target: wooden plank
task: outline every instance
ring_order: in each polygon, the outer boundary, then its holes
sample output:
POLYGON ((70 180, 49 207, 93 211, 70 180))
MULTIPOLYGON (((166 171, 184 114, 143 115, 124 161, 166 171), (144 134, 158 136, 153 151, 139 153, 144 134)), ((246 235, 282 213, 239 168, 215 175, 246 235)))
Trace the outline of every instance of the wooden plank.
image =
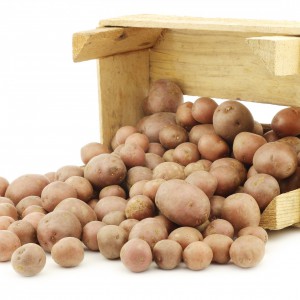
POLYGON ((260 225, 266 229, 277 230, 293 225, 300 222, 300 189, 296 190, 282 194, 274 198, 272 201, 264 211, 261 218, 260 225))
POLYGON ((300 37, 280 36, 268 36, 264 37, 253 37, 245 39, 255 55, 257 55, 265 65, 268 70, 275 76, 282 76, 295 75, 300 73, 300 63, 299 65, 300 57, 300 37))
POLYGON ((161 29, 135 28, 99 28, 94 30, 80 32, 73 34, 73 58, 74 62, 78 62, 103 57, 120 53, 145 49, 153 46, 161 32, 161 29))
POLYGON ((135 125, 138 120, 143 116, 141 101, 147 96, 149 88, 149 50, 139 50, 141 51, 130 52, 107 57, 98 60, 99 104, 100 136, 100 141, 109 146, 112 138, 118 128, 124 125, 135 125))
POLYGON ((242 32, 265 33, 280 35, 300 35, 300 22, 292 21, 258 20, 234 19, 210 18, 186 17, 153 15, 149 14, 143 15, 134 15, 115 18, 100 21, 100 26, 111 26, 134 27, 159 28, 176 29, 204 30, 211 31, 225 31, 242 32))
POLYGON ((185 94, 190 95, 203 96, 228 99, 239 99, 251 101, 277 104, 284 105, 300 106, 300 75, 280 77, 273 76, 266 68, 246 43, 246 38, 256 36, 252 33, 213 32, 207 31, 177 30, 165 30, 156 44, 150 51, 150 77, 152 81, 162 78, 166 78, 176 81, 180 86, 185 94))

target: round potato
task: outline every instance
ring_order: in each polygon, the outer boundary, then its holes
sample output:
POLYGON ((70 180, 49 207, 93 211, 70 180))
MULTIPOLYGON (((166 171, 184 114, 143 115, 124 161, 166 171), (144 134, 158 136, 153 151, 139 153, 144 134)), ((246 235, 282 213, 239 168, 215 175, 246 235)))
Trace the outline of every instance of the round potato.
POLYGON ((82 147, 80 152, 81 156, 81 159, 84 164, 86 164, 94 157, 101 154, 106 153, 110 153, 110 151, 107 146, 97 142, 93 142, 87 144, 82 147))
POLYGON ((159 187, 165 180, 161 178, 157 178, 159 179, 155 179, 147 181, 143 186, 142 194, 148 197, 154 202, 157 191, 159 187))
POLYGON ((23 218, 27 215, 33 212, 40 212, 45 214, 47 213, 46 210, 44 210, 41 206, 37 205, 32 205, 30 206, 29 206, 24 210, 22 214, 22 218, 23 218))
POLYGON ((18 219, 18 215, 16 207, 14 205, 7 203, 0 203, 0 216, 9 216, 16 220, 18 219))
POLYGON ((137 128, 133 126, 129 125, 128 125, 120 127, 116 132, 115 137, 116 146, 117 145, 119 145, 124 144, 127 138, 128 137, 132 134, 137 132, 137 128))
POLYGON ((127 231, 128 235, 129 235, 130 232, 134 226, 134 225, 138 223, 140 221, 133 219, 127 219, 123 221, 118 225, 127 231))
POLYGON ((7 216, 0 216, 0 230, 7 230, 10 225, 16 221, 11 217, 7 216))
POLYGON ((84 226, 82 232, 82 241, 86 247, 90 250, 95 251, 99 251, 99 249, 97 239, 97 234, 100 229, 104 226, 106 226, 107 225, 103 222, 99 221, 91 221, 84 226))
POLYGON ((212 124, 201 124, 193 126, 189 133, 189 141, 197 145, 198 145, 199 139, 205 134, 214 134, 216 133, 212 124))
POLYGON ((24 220, 18 220, 20 221, 16 221, 9 226, 8 229, 9 231, 14 232, 19 238, 22 246, 23 245, 29 243, 37 243, 37 236, 35 228, 32 225, 32 224, 24 220))
POLYGON ((29 222, 34 228, 36 231, 38 226, 38 225, 40 221, 45 215, 44 213, 38 212, 32 212, 25 216, 22 220, 29 222))
POLYGON ((200 154, 198 150, 198 148, 195 144, 188 142, 180 144, 176 147, 173 153, 173 161, 178 163, 184 166, 186 166, 191 163, 194 162, 198 161, 200 158, 200 154))
POLYGON ((175 149, 170 149, 166 151, 165 152, 163 155, 163 159, 167 162, 174 162, 173 156, 175 149))
POLYGON ((42 206, 42 202, 40 197, 38 196, 28 196, 24 198, 16 205, 17 210, 20 216, 21 214, 22 216, 23 211, 28 207, 32 205, 37 205, 42 206))
POLYGON ((136 166, 144 166, 146 158, 144 150, 138 145, 136 144, 132 144, 128 143, 124 145, 120 151, 120 157, 128 169, 129 168, 136 166))
POLYGON ((136 195, 128 200, 125 211, 126 217, 126 218, 131 219, 141 220, 146 218, 153 217, 155 212, 155 207, 153 201, 148 197, 144 195, 136 195))
POLYGON ((215 219, 221 218, 221 213, 224 203, 225 198, 221 196, 214 195, 214 196, 210 198, 210 205, 211 209, 210 214, 210 218, 209 218, 211 221, 215 219))
POLYGON ((212 124, 213 120, 213 116, 214 112, 218 106, 218 105, 213 99, 206 97, 201 97, 203 98, 199 98, 193 103, 192 110, 192 115, 195 120, 200 123, 207 124, 212 124))
POLYGON ((87 179, 80 176, 71 176, 64 182, 66 183, 73 187, 76 190, 77 194, 77 198, 85 202, 88 202, 91 198, 93 194, 93 188, 91 184, 87 179))
POLYGON ((238 237, 246 235, 251 235, 255 236, 259 238, 266 244, 268 240, 268 235, 266 231, 266 230, 259 226, 249 226, 242 229, 238 232, 238 237))
POLYGON ((197 228, 189 227, 180 227, 176 229, 175 229, 169 234, 168 239, 178 242, 181 246, 183 250, 190 244, 193 242, 198 241, 202 241, 203 239, 203 237, 199 230, 195 229, 197 228))
POLYGON ((156 154, 152 153, 146 153, 145 156, 145 167, 146 167, 152 170, 158 165, 161 163, 165 162, 165 160, 160 156, 156 154))
POLYGON ((204 231, 204 236, 206 237, 213 234, 219 234, 227 236, 233 239, 234 235, 234 228, 231 223, 226 220, 222 219, 216 219, 212 221, 208 224, 208 225, 204 231))
POLYGON ((129 191, 129 197, 131 198, 138 195, 142 195, 143 194, 143 190, 144 186, 148 181, 149 180, 140 180, 142 181, 138 181, 132 185, 129 191))
POLYGON ((20 240, 16 234, 10 231, 6 230, 0 230, 0 262, 3 262, 11 260, 11 257, 14 251, 21 246, 21 244, 20 240))
POLYGON ((119 226, 119 224, 125 220, 126 220, 126 216, 124 211, 113 211, 108 213, 102 218, 102 222, 103 222, 108 225, 115 225, 119 226))
POLYGON ((149 143, 148 153, 153 153, 158 155, 162 157, 166 150, 165 149, 160 143, 149 143))
POLYGON ((137 166, 128 170, 126 178, 126 185, 128 189, 129 190, 136 182, 144 180, 151 180, 152 178, 152 170, 146 167, 138 166, 137 166))
POLYGON ((159 140, 162 146, 167 149, 172 149, 176 148, 180 144, 188 141, 188 134, 186 130, 182 127, 178 125, 177 125, 172 124, 165 127, 160 131, 159 136, 159 140))
POLYGON ((204 159, 202 159, 196 162, 191 163, 186 166, 185 165, 184 172, 186 177, 187 177, 192 173, 196 171, 209 171, 212 163, 211 161, 204 159))
POLYGON ((175 179, 185 179, 184 168, 183 166, 175 162, 164 162, 155 167, 155 168, 153 171, 153 179, 162 179, 166 180, 175 179))
POLYGON ((105 215, 112 211, 125 211, 126 206, 128 201, 123 198, 116 196, 108 196, 99 200, 94 209, 98 219, 99 220, 101 221, 105 215))
POLYGON ((149 147, 149 141, 148 137, 144 134, 140 133, 137 132, 132 134, 126 138, 125 145, 132 144, 140 147, 145 152, 147 152, 149 147))
POLYGON ((99 195, 99 199, 101 199, 108 196, 117 196, 125 199, 126 197, 126 193, 124 189, 118 185, 111 185, 106 187, 105 187, 100 191, 99 195))
POLYGON ((78 176, 83 177, 83 170, 81 167, 72 165, 68 165, 60 168, 56 171, 55 180, 60 181, 66 181, 69 177, 74 176, 78 176))
POLYGON ((178 106, 176 113, 176 123, 187 130, 189 130, 194 126, 198 124, 198 122, 194 119, 192 115, 192 111, 193 103, 191 102, 184 102, 178 106))
POLYGON ((3 197, 5 194, 6 190, 9 185, 9 184, 8 180, 3 177, 0 177, 0 197, 3 197))

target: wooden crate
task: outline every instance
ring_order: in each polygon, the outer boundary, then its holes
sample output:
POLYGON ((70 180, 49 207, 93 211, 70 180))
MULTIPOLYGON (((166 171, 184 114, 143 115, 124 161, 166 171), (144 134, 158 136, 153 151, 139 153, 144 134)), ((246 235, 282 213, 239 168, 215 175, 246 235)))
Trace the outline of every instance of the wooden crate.
MULTIPOLYGON (((97 59, 98 71, 99 101, 100 140, 107 145, 118 128, 124 125, 133 125, 143 116, 141 101, 147 96, 150 82, 162 78, 170 79, 178 84, 185 95, 198 95, 216 98, 250 101, 300 107, 300 22, 221 19, 213 19, 148 15, 136 15, 101 21, 97 29, 76 33, 73 37, 73 58, 75 62, 97 59)), ((280 229, 300 222, 300 189, 275 197, 263 214, 261 224, 264 228, 280 229)))

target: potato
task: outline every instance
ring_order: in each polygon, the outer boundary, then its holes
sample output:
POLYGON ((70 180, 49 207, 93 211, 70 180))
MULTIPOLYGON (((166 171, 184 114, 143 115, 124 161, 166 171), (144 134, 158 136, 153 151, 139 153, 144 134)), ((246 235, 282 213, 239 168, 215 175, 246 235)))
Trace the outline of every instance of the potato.
POLYGON ((157 142, 159 142, 159 132, 166 126, 172 124, 176 124, 175 117, 175 113, 165 112, 158 112, 160 113, 155 113, 149 116, 147 116, 143 118, 138 122, 137 127, 138 131, 141 133, 145 134, 148 138, 150 143, 157 142))
POLYGON ((202 270, 208 267, 210 264, 213 258, 213 252, 211 248, 205 243, 201 241, 197 241, 190 244, 184 249, 183 254, 183 259, 187 267, 192 270, 202 270))
POLYGON ((149 147, 149 141, 148 137, 144 134, 143 134, 136 132, 127 137, 125 141, 125 145, 131 144, 136 145, 142 148, 144 152, 147 152, 149 147))
POLYGON ((158 155, 162 157, 166 150, 165 149, 161 144, 156 142, 157 143, 152 143, 154 142, 150 143, 149 144, 148 153, 153 153, 158 155))
POLYGON ((97 142, 91 142, 93 143, 89 143, 83 146, 80 151, 82 163, 86 164, 94 157, 101 154, 106 153, 110 153, 110 152, 107 146, 97 142))
POLYGON ((214 196, 210 198, 210 205, 211 209, 210 214, 210 218, 209 218, 211 221, 215 219, 217 219, 221 217, 221 213, 223 206, 225 198, 221 196, 214 195, 214 196))
POLYGON ((160 156, 156 154, 152 153, 146 153, 145 156, 145 167, 146 167, 152 170, 158 165, 161 163, 165 162, 165 160, 160 156))
POLYGON ((255 236, 259 238, 266 244, 268 240, 268 235, 266 231, 266 230, 261 227, 257 226, 251 226, 241 229, 238 233, 238 237, 246 235, 251 235, 255 236))
POLYGON ((233 239, 234 235, 234 229, 231 223, 223 219, 216 219, 212 221, 208 225, 204 231, 204 236, 206 237, 213 234, 219 234, 227 236, 233 239))
POLYGON ((300 188, 300 167, 297 167, 296 171, 290 176, 289 177, 284 179, 279 182, 280 190, 281 193, 285 193, 296 189, 300 188))
POLYGON ((166 180, 175 179, 184 179, 185 177, 184 171, 184 167, 181 165, 175 162, 164 162, 160 164, 153 170, 153 179, 162 179, 166 180))
POLYGON ((269 144, 269 142, 274 142, 278 140, 279 138, 273 130, 269 130, 271 131, 267 131, 263 136, 269 144))
POLYGON ((203 98, 199 98, 193 103, 192 110, 192 115, 195 120, 200 123, 208 124, 212 124, 213 120, 213 116, 214 112, 218 106, 218 105, 213 99, 206 97, 201 97, 203 98))
POLYGON ((215 132, 214 128, 212 124, 201 124, 193 126, 189 133, 189 141, 197 145, 198 145, 199 139, 205 134, 215 134, 215 132))
POLYGON ((233 242, 232 238, 229 237, 225 235, 219 234, 213 234, 208 236, 202 241, 205 243, 212 249, 213 253, 213 257, 212 262, 214 262, 220 264, 225 264, 229 262, 230 260, 230 256, 229 254, 230 248, 233 242))
POLYGON ((300 108, 293 107, 289 107, 279 111, 273 118, 271 124, 272 129, 276 134, 276 135, 280 137, 291 136, 295 136, 300 135, 300 108))
POLYGON ((209 171, 212 163, 211 161, 204 159, 202 159, 196 162, 191 163, 186 166, 185 165, 184 172, 186 177, 187 177, 192 173, 196 171, 209 171))
POLYGON ((228 156, 230 150, 228 144, 221 137, 216 134, 205 134, 201 136, 198 142, 198 149, 200 153, 202 158, 205 159, 212 161, 228 156))
POLYGON ((152 250, 154 246, 158 241, 168 238, 167 237, 168 235, 166 227, 158 220, 154 218, 147 218, 138 222, 131 230, 129 234, 129 240, 136 238, 139 238, 145 240, 150 246, 152 250))
POLYGON ((174 162, 173 156, 175 149, 170 149, 166 151, 165 152, 163 155, 163 159, 167 162, 174 162))
POLYGON ((99 195, 99 199, 101 199, 108 196, 117 196, 125 199, 126 197, 126 193, 124 189, 118 185, 111 185, 106 187, 105 187, 100 191, 99 195))
POLYGON ((137 132, 137 128, 133 126, 128 125, 120 127, 116 132, 115 137, 116 146, 117 145, 125 144, 126 139, 132 134, 137 132))
POLYGON ((147 270, 151 264, 153 258, 151 249, 148 243, 145 241, 141 239, 136 238, 130 240, 126 243, 124 245, 121 250, 120 255, 121 260, 125 267, 131 271, 134 272, 142 272, 147 270))
POLYGON ((137 182, 143 180, 151 180, 152 178, 152 170, 148 169, 150 168, 140 166, 136 166, 128 170, 126 178, 126 185, 128 189, 128 190, 137 182))
POLYGON ((61 239, 52 247, 51 252, 51 256, 55 262, 59 265, 63 267, 75 267, 77 266, 83 261, 84 257, 84 250, 82 242, 78 239, 74 237, 65 237, 61 239))
POLYGON ((283 179, 288 177, 292 175, 296 170, 298 164, 296 151, 290 146, 284 143, 278 142, 270 142, 260 147, 255 153, 253 159, 253 165, 255 169, 258 173, 265 173, 270 175, 278 179, 283 179))
POLYGON ((5 197, 0 197, 0 204, 5 203, 6 203, 10 204, 14 206, 13 200, 12 202, 9 198, 5 197))
POLYGON ((253 157, 258 148, 267 143, 267 141, 261 136, 253 133, 247 132, 240 132, 235 138, 233 142, 233 153, 235 158, 245 164, 252 165, 253 161, 253 157))
POLYGON ((54 182, 56 179, 56 172, 49 172, 43 175, 49 180, 49 183, 54 182))
POLYGON ((173 112, 175 113, 178 107, 183 101, 183 96, 182 92, 180 88, 176 83, 166 79, 161 79, 152 83, 149 90, 149 95, 144 99, 142 107, 145 114, 148 115, 153 114, 159 112, 173 112))
POLYGON ((82 227, 86 225, 88 223, 92 221, 96 221, 97 217, 95 211, 87 204, 83 201, 76 198, 67 198, 62 201, 55 207, 54 211, 68 211, 74 214, 80 222, 82 227))
POLYGON ((253 133, 258 135, 263 136, 264 132, 264 130, 262 124, 256 121, 254 121, 254 124, 253 133))
POLYGON ((127 203, 125 211, 126 217, 126 218, 140 220, 151 217, 153 217, 155 212, 155 207, 153 201, 148 197, 144 195, 136 195, 129 199, 127 203))
POLYGON ((196 227, 195 228, 200 232, 201 232, 202 235, 203 233, 207 227, 210 223, 209 218, 207 221, 200 225, 196 227))
POLYGON ((60 181, 66 181, 69 177, 74 176, 78 176, 83 177, 83 169, 80 167, 79 166, 67 165, 68 166, 64 166, 58 169, 56 172, 55 180, 60 181))
POLYGON ((115 225, 119 226, 119 225, 122 221, 126 220, 125 212, 123 211, 112 211, 107 214, 102 218, 102 222, 103 222, 108 225, 115 225))
POLYGON ((30 213, 23 218, 23 220, 29 222, 35 229, 36 231, 38 226, 38 225, 40 221, 45 215, 44 213, 38 212, 33 212, 31 213, 30 213))
POLYGON ((128 234, 126 230, 119 226, 113 225, 108 225, 101 227, 97 234, 97 238, 99 250, 102 255, 108 259, 116 259, 120 257, 120 253, 121 249, 128 239, 128 234))
POLYGON ((143 185, 142 194, 150 198, 153 202, 155 201, 155 197, 158 189, 161 184, 166 181, 163 179, 159 178, 157 179, 153 179, 148 181, 143 185))
POLYGON ((134 225, 138 223, 140 221, 133 219, 125 219, 127 220, 122 221, 119 226, 121 227, 129 234, 134 225))
POLYGON ((27 277, 35 276, 42 271, 46 263, 46 255, 43 249, 39 245, 32 243, 28 243, 18 248, 13 254, 11 259, 11 263, 14 270, 21 275, 27 277))
POLYGON ((6 193, 5 191, 5 196, 13 201, 15 205, 17 205, 21 199, 22 199, 28 196, 41 196, 42 190, 49 184, 49 180, 44 176, 42 175, 32 174, 28 174, 19 177, 12 182, 10 184, 7 188, 6 193))
POLYGON ((247 174, 247 179, 250 178, 250 177, 255 175, 258 174, 254 167, 255 166, 251 166, 248 171, 247 174))
POLYGON ((0 262, 3 262, 11 260, 11 257, 14 251, 21 246, 21 244, 20 240, 16 234, 10 231, 6 230, 0 230, 0 262))
POLYGON ((143 194, 143 190, 144 186, 148 181, 149 180, 140 180, 142 181, 138 181, 132 185, 129 191, 129 197, 131 198, 138 195, 142 195, 143 194))
POLYGON ((47 210, 44 210, 41 206, 37 205, 33 205, 29 206, 24 210, 22 214, 22 218, 23 218, 27 215, 33 212, 40 212, 44 214, 48 213, 45 211, 47 210))
POLYGON ((90 181, 94 187, 98 188, 102 188, 110 185, 119 184, 125 179, 126 175, 126 167, 122 160, 116 156, 112 154, 100 154, 100 155, 93 157, 87 164, 84 170, 84 177, 90 181), (101 176, 98 175, 101 174, 101 176))
POLYGON ((53 211, 56 206, 62 201, 65 199, 70 198, 75 198, 77 197, 77 193, 75 189, 75 188, 64 182, 58 181, 56 181, 49 184, 49 185, 44 188, 41 194, 41 200, 42 206, 45 210, 49 212, 53 211))
POLYGON ((15 221, 15 222, 9 225, 8 230, 16 234, 20 240, 22 246, 23 245, 29 243, 37 243, 37 237, 36 230, 32 225, 32 224, 24 220, 18 220, 20 221, 15 221))
POLYGON ((262 240, 255 236, 250 235, 246 235, 237 238, 232 244, 230 248, 230 256, 233 263, 238 266, 244 268, 248 268, 256 266, 263 258, 265 251, 265 245, 262 240))
POLYGON ((187 130, 189 130, 194 126, 198 124, 198 122, 193 118, 192 113, 192 109, 193 103, 191 102, 186 102, 179 105, 176 112, 176 123, 187 130))
POLYGON ((42 202, 40 197, 38 196, 28 196, 24 198, 16 205, 17 210, 20 216, 21 214, 22 216, 23 211, 28 207, 32 205, 37 205, 42 206, 42 202))
POLYGON ((163 128, 159 133, 159 140, 162 146, 167 149, 172 149, 176 148, 180 144, 188 141, 188 134, 186 130, 182 127, 178 125, 171 124, 163 128))
POLYGON ((173 240, 179 243, 183 250, 190 244, 193 242, 197 241, 201 241, 203 240, 203 236, 202 235, 197 229, 192 227, 188 227, 184 226, 185 227, 180 227, 174 230, 169 234, 168 239, 173 240))
POLYGON ((114 151, 111 153, 118 156, 119 157, 120 157, 120 153, 123 148, 125 145, 126 144, 122 144, 114 148, 114 151))
POLYGON ((146 158, 144 150, 138 145, 137 144, 133 144, 127 143, 129 144, 125 144, 120 151, 120 157, 128 169, 129 168, 136 166, 144 166, 146 158))
POLYGON ((208 219, 210 211, 210 205, 209 200, 205 193, 197 187, 188 183, 183 180, 175 179, 171 179, 161 184, 158 190, 156 195, 155 200, 156 205, 163 215, 164 215, 173 222, 179 225, 184 226, 196 227, 203 223, 208 219))
POLYGON ((0 230, 7 230, 10 225, 16 221, 11 217, 7 216, 0 216, 0 230))
POLYGON ((9 182, 7 181, 8 180, 2 177, 0 177, 0 197, 3 197, 5 194, 7 187, 9 186, 9 182))
POLYGON ((93 194, 93 188, 91 184, 87 179, 80 176, 71 176, 64 182, 66 183, 73 187, 76 190, 77 194, 77 198, 85 202, 88 202, 91 198, 93 194))
POLYGON ((60 240, 65 237, 74 237, 80 239, 82 231, 82 227, 79 221, 76 216, 72 213, 68 211, 54 211, 56 212, 51 212, 46 215, 42 218, 38 224, 37 231, 37 236, 39 243, 44 250, 50 252, 54 244, 60 240))
POLYGON ((212 197, 217 187, 218 183, 216 178, 208 172, 206 171, 196 171, 192 173, 184 180, 187 182, 196 186, 202 190, 207 196, 208 198, 212 197))
POLYGON ((14 205, 7 203, 0 203, 0 216, 9 216, 16 220, 18 219, 18 215, 17 210, 14 205))
POLYGON ((244 192, 250 195, 255 199, 258 204, 261 211, 263 211, 273 199, 275 197, 279 195, 280 193, 280 188, 278 182, 273 176, 266 174, 257 174, 252 176, 245 182, 244 187, 244 192))
POLYGON ((99 199, 92 199, 86 203, 93 209, 93 211, 96 205, 99 201, 99 199))
POLYGON ((155 219, 162 223, 162 224, 167 230, 168 234, 169 234, 174 230, 179 227, 177 226, 179 225, 177 225, 164 216, 165 215, 160 214, 154 217, 154 219, 155 219))
POLYGON ((182 248, 178 242, 171 240, 162 240, 158 242, 154 245, 153 252, 153 257, 155 262, 159 268, 166 270, 170 270, 176 268, 180 263, 182 259, 182 248))
POLYGON ((95 251, 99 251, 97 239, 97 234, 101 227, 105 226, 107 225, 103 222, 99 221, 91 221, 84 226, 82 232, 82 241, 86 247, 90 250, 95 251))
POLYGON ((298 155, 300 152, 300 138, 293 136, 288 136, 283 138, 282 138, 278 140, 278 142, 282 142, 287 144, 294 148, 294 149, 298 155))
POLYGON ((96 205, 94 210, 97 216, 98 220, 100 220, 101 221, 103 217, 107 214, 112 211, 125 211, 126 205, 127 205, 127 201, 123 198, 116 196, 108 196, 99 200, 99 201, 96 205))
POLYGON ((200 154, 198 150, 198 148, 195 144, 188 142, 180 144, 176 147, 173 153, 173 161, 178 163, 184 166, 186 166, 190 163, 198 161, 200 158, 200 154))
POLYGON ((260 210, 258 205, 254 198, 250 195, 243 193, 237 193, 229 196, 225 199, 224 204, 222 210, 221 217, 226 220, 232 224, 236 233, 240 230, 245 227, 252 226, 258 226, 260 221, 260 210))

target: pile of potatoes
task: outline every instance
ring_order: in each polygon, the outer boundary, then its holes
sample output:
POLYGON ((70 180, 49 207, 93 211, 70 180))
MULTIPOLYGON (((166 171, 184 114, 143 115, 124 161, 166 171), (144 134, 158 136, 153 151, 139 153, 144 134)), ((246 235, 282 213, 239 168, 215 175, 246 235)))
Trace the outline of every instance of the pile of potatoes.
POLYGON ((263 258, 268 235, 264 229, 259 227, 261 214, 273 198, 280 194, 300 187, 300 108, 285 108, 275 115, 270 126, 263 126, 254 120, 252 114, 240 101, 225 101, 219 105, 211 98, 199 98, 193 103, 183 101, 183 94, 176 84, 167 80, 157 80, 150 88, 149 95, 143 102, 144 117, 134 126, 128 125, 118 129, 109 146, 94 142, 81 147, 81 156, 84 166, 63 166, 59 170, 42 175, 32 174, 23 175, 10 183, 0 176, 0 261, 10 260, 15 271, 25 276, 33 276, 40 272, 46 264, 46 252, 50 253, 54 261, 62 267, 76 267, 83 261, 85 250, 98 251, 108 259, 120 259, 127 268, 134 272, 146 271, 153 262, 161 269, 174 269, 184 262, 186 267, 192 270, 202 270, 212 263, 225 264, 231 262, 240 267, 247 268, 256 266, 263 258))

